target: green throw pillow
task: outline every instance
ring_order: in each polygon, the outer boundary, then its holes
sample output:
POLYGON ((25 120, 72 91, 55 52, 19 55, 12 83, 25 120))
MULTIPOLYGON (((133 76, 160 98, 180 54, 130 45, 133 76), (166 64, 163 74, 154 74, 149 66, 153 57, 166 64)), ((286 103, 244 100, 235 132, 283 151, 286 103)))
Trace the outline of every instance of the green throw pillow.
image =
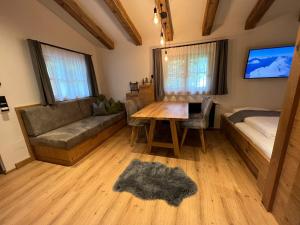
POLYGON ((102 94, 98 96, 97 99, 98 102, 102 102, 106 100, 107 100, 106 96, 102 94))
POLYGON ((109 114, 114 114, 119 112, 119 107, 118 103, 113 103, 110 107, 108 111, 109 114))
POLYGON ((124 107, 122 103, 120 101, 116 102, 112 103, 112 104, 108 110, 108 113, 111 114, 119 113, 119 112, 123 111, 123 107, 124 107))
POLYGON ((119 104, 120 110, 120 111, 124 111, 125 109, 125 104, 119 101, 117 103, 119 104))
POLYGON ((115 100, 112 98, 111 97, 108 101, 111 106, 115 103, 115 100))

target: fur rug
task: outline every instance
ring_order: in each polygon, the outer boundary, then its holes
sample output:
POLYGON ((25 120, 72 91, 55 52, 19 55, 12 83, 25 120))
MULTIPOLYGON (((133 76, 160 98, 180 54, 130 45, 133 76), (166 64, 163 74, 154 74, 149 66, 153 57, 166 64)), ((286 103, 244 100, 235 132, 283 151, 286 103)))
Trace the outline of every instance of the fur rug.
POLYGON ((160 163, 156 162, 142 162, 138 160, 133 160, 130 164, 120 176, 115 184, 113 188, 114 191, 121 192, 126 191, 131 193, 137 197, 144 199, 161 199, 166 200, 169 205, 177 206, 181 203, 183 199, 196 193, 197 191, 197 187, 195 183, 188 177, 182 169, 178 167, 172 168, 166 166, 160 163))

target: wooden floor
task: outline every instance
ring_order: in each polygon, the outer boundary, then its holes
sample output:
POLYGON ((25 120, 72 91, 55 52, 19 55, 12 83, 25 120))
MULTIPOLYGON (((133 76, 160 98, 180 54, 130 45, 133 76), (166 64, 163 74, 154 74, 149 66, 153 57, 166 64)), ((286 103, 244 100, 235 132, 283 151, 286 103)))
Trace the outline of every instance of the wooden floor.
POLYGON ((199 147, 184 147, 181 159, 163 156, 159 151, 151 155, 142 153, 147 149, 145 143, 138 143, 131 149, 129 142, 130 132, 129 128, 124 128, 104 143, 96 150, 73 167, 67 167, 34 161, 24 167, 5 176, 0 175, 0 224, 18 225, 35 224, 71 224, 130 225, 166 225, 170 224, 183 225, 222 225, 231 224, 242 225, 246 224, 257 225, 276 225, 273 216, 265 211, 260 201, 260 196, 253 177, 228 141, 217 131, 208 131, 208 153, 204 154, 199 151, 199 147), (178 165, 199 185, 197 194, 184 200, 179 207, 171 207, 163 200, 149 201, 140 200, 128 193, 117 193, 112 191, 112 187, 118 176, 126 167, 132 159, 138 159, 146 161, 157 161, 173 167, 178 165))

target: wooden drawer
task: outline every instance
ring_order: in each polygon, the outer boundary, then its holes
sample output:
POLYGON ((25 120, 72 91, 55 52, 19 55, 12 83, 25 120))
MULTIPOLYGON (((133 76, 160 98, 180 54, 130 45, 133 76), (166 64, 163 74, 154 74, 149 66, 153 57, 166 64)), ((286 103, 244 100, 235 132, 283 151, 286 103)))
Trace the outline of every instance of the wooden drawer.
POLYGON ((263 188, 266 175, 267 176, 269 165, 269 160, 262 154, 260 149, 245 135, 237 128, 230 122, 228 120, 225 116, 221 116, 221 128, 232 144, 236 150, 241 156, 250 170, 257 179, 258 185, 261 191, 263 188))

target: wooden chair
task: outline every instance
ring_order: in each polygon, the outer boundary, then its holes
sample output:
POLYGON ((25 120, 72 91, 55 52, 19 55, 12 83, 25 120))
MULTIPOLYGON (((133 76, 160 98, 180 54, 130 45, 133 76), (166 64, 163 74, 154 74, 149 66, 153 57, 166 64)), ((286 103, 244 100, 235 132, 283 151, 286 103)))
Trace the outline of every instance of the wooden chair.
POLYGON ((139 105, 136 101, 132 100, 128 100, 125 102, 125 106, 127 115, 127 124, 132 127, 132 129, 130 141, 131 146, 133 146, 136 141, 137 138, 142 127, 143 129, 144 127, 147 140, 148 140, 148 137, 147 124, 149 124, 149 121, 147 120, 135 120, 131 118, 131 115, 138 111, 140 109, 139 105))
POLYGON ((190 114, 190 118, 186 121, 182 122, 181 125, 184 129, 183 135, 181 143, 181 148, 183 145, 189 128, 190 129, 195 129, 199 130, 201 143, 203 152, 206 152, 206 147, 204 130, 208 128, 209 124, 209 116, 213 103, 213 102, 211 97, 203 97, 203 100, 201 104, 201 113, 190 114))

